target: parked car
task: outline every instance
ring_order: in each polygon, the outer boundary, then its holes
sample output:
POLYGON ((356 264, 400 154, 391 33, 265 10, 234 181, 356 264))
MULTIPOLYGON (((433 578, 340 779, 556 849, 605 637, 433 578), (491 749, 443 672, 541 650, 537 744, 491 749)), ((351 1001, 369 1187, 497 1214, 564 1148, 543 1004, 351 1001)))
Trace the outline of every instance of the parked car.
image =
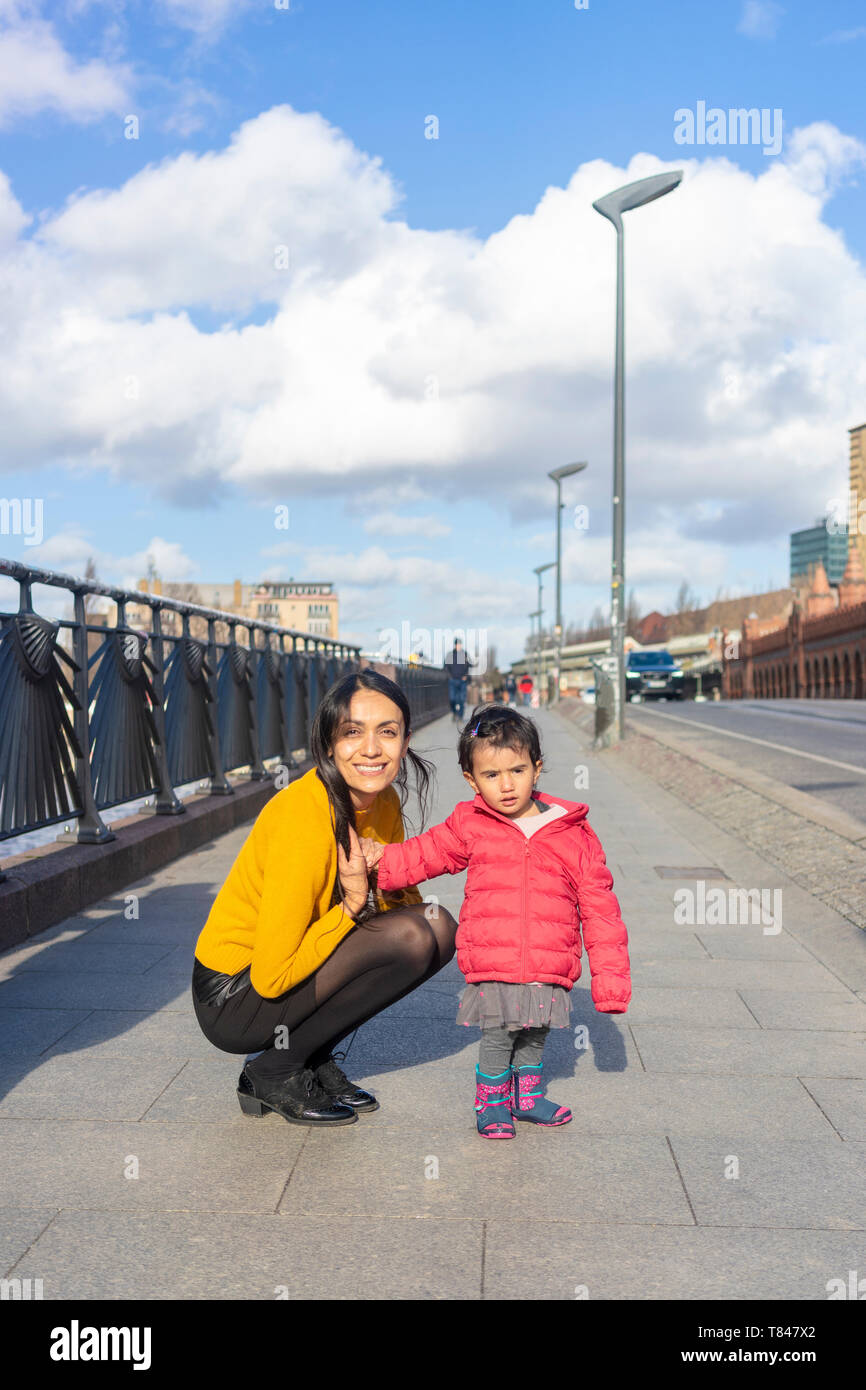
POLYGON ((680 700, 684 698, 683 682, 684 672, 668 651, 630 651, 626 667, 626 698, 657 699, 665 698, 680 700))

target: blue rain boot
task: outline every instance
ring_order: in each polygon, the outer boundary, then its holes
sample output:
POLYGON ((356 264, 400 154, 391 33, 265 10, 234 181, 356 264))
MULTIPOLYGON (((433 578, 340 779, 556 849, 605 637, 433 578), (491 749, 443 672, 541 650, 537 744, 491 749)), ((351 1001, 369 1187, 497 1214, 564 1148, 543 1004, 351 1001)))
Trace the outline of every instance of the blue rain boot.
POLYGON ((544 1097, 542 1089, 542 1074, 543 1062, 532 1065, 511 1067, 512 1081, 511 1112, 515 1119, 534 1123, 546 1127, 564 1125, 572 1120, 572 1113, 567 1107, 559 1106, 544 1097))
POLYGON ((475 1102, 476 1120, 478 1133, 484 1137, 494 1139, 506 1139, 515 1137, 515 1131, 510 1112, 511 1078, 510 1068, 496 1076, 489 1076, 482 1072, 476 1063, 476 1097, 475 1102))

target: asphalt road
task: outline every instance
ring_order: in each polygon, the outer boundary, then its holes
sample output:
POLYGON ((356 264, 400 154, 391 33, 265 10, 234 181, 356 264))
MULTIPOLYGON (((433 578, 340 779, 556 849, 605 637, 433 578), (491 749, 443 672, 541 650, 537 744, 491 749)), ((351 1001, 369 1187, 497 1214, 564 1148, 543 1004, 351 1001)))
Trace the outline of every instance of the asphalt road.
POLYGON ((866 822, 866 701, 838 700, 753 700, 695 703, 688 701, 658 701, 629 704, 626 717, 638 729, 657 721, 689 742, 693 738, 711 753, 730 761, 732 767, 744 764, 790 787, 807 792, 866 822))

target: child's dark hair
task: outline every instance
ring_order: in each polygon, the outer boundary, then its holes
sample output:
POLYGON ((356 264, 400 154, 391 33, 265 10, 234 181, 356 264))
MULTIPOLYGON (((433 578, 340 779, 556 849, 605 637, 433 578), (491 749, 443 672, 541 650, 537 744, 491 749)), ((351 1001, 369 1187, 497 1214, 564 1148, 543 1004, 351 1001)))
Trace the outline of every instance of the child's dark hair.
POLYGON ((526 750, 533 765, 542 759, 541 745, 537 726, 532 720, 520 714, 514 709, 495 704, 484 704, 476 706, 461 734, 458 746, 458 758, 462 770, 471 774, 473 770, 473 753, 481 740, 497 748, 510 748, 516 750, 526 750))

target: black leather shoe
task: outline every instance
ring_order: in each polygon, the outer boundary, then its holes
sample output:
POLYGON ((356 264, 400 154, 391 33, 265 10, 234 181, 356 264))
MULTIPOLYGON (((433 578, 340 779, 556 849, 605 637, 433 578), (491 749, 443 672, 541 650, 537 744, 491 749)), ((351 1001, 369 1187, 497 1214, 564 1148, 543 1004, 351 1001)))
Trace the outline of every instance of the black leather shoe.
POLYGON ((337 1064, 335 1058, 345 1059, 345 1053, 340 1052, 333 1055, 314 1070, 315 1079, 320 1088, 330 1097, 340 1104, 351 1108, 358 1113, 368 1113, 378 1110, 380 1106, 374 1095, 352 1083, 337 1064))
POLYGON ((245 1068, 239 1078, 237 1092, 241 1109, 244 1114, 258 1116, 269 1110, 280 1115, 288 1122, 309 1125, 342 1125, 357 1122, 357 1116, 352 1108, 335 1100, 318 1085, 311 1070, 304 1068, 273 1084, 264 1083, 259 1091, 254 1078, 249 1077, 245 1068))

